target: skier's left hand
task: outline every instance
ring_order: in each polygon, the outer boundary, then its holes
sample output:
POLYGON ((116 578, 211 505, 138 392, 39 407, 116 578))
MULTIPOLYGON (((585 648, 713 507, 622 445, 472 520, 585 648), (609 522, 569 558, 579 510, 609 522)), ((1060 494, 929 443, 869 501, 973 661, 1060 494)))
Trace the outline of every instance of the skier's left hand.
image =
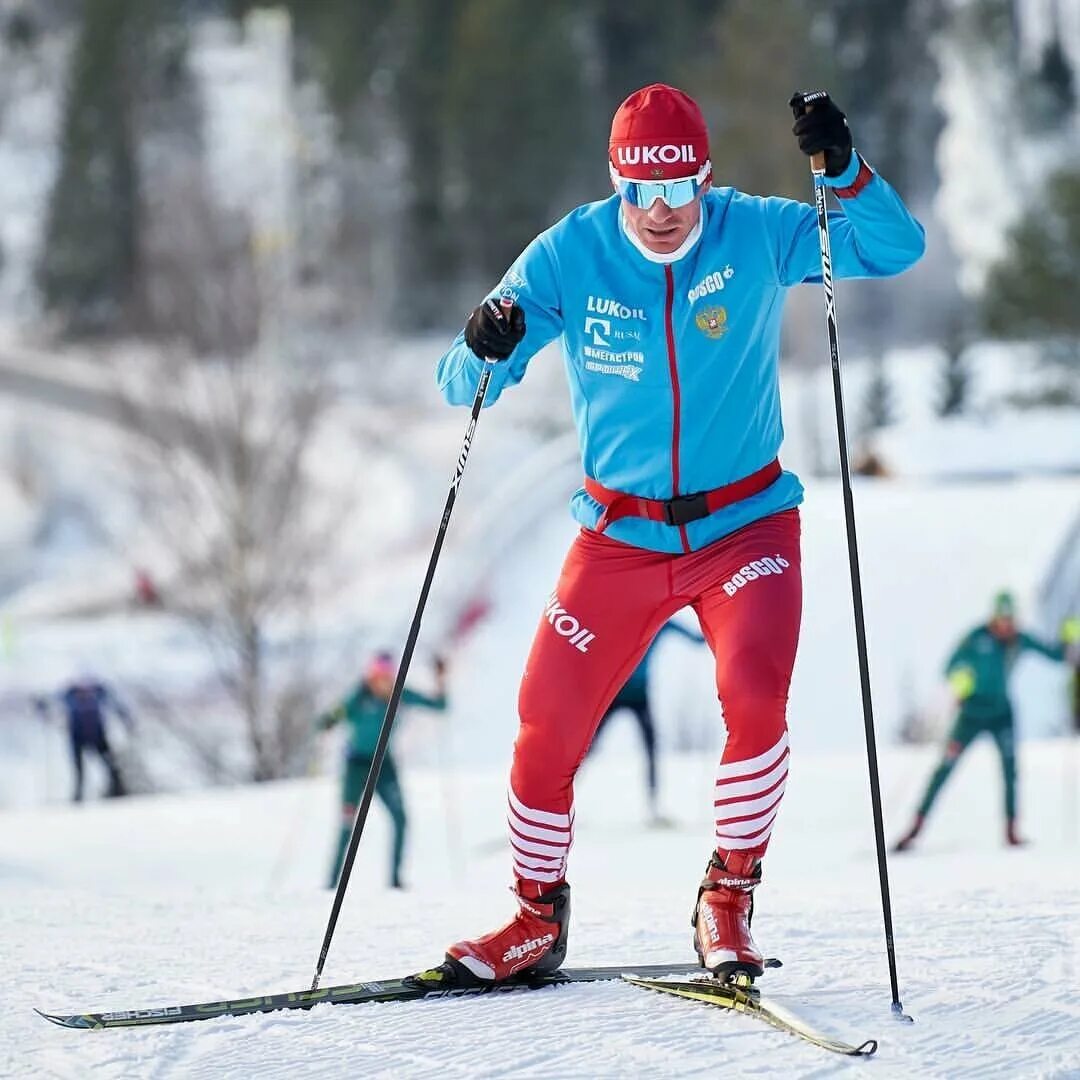
POLYGON ((796 114, 796 120, 793 129, 802 152, 809 156, 824 153, 826 176, 833 177, 841 175, 850 164, 853 142, 845 115, 836 105, 825 91, 797 91, 788 102, 796 114))

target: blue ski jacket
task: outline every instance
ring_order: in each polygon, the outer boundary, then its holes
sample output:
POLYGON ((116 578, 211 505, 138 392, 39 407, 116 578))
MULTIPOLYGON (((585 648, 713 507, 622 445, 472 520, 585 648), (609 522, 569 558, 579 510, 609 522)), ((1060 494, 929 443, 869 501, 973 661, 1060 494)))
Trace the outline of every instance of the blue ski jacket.
MULTIPOLYGON (((511 299, 525 310, 526 334, 507 361, 495 364, 484 405, 493 404, 507 386, 520 382, 536 352, 560 335, 585 474, 610 489, 656 500, 710 490, 751 475, 776 458, 783 438, 778 380, 782 306, 789 287, 822 279, 816 212, 813 206, 784 198, 751 196, 730 188, 712 188, 701 198, 701 237, 677 262, 654 262, 632 242, 621 223, 619 196, 580 206, 532 241, 489 295, 511 299)), ((892 188, 855 153, 848 171, 825 182, 836 190, 842 210, 828 214, 835 277, 887 277, 909 268, 924 252, 924 231, 892 188)), ((675 553, 697 550, 762 517, 799 505, 804 492, 797 476, 785 470, 767 489, 683 526, 630 517, 611 522, 605 535, 642 548, 675 553)), ((437 381, 449 404, 471 405, 485 362, 474 355, 460 333, 437 365, 437 381)), ((585 527, 594 528, 604 508, 581 488, 571 499, 572 516, 585 527)))

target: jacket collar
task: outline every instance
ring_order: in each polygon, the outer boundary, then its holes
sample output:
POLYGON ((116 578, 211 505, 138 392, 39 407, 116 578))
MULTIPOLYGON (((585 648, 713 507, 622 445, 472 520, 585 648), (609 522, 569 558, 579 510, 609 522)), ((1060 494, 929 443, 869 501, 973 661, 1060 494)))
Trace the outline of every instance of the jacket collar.
POLYGON ((684 258, 697 244, 702 234, 707 210, 707 200, 701 199, 699 219, 684 241, 676 251, 664 254, 654 252, 647 248, 631 229, 622 211, 621 200, 618 213, 620 228, 633 247, 648 261, 659 264, 672 264, 684 258))

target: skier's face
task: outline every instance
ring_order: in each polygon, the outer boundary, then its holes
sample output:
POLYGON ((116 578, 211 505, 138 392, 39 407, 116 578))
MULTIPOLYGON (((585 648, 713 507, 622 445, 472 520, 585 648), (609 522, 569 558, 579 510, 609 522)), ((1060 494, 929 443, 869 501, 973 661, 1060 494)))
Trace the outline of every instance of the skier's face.
POLYGON ((1002 640, 1007 640, 1013 638, 1016 634, 1016 627, 1014 619, 1010 616, 1006 615, 997 615, 992 618, 990 622, 990 630, 996 637, 1002 640))
POLYGON ((701 198, 710 185, 708 180, 693 201, 681 207, 673 209, 658 198, 646 210, 635 206, 623 199, 621 205, 627 222, 630 228, 646 248, 658 254, 669 254, 678 250, 700 218, 701 198))
POLYGON ((391 696, 395 679, 393 674, 385 671, 374 671, 367 676, 367 684, 372 694, 381 699, 388 700, 391 696))

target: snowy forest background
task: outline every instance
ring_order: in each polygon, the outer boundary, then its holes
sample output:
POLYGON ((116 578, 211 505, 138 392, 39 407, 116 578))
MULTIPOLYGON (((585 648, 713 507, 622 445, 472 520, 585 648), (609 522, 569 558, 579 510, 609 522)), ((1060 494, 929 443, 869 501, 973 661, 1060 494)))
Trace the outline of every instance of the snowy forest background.
POLYGON ((846 110, 858 143, 935 231, 934 264, 906 283, 903 304, 868 298, 846 318, 847 340, 879 350, 898 343, 950 340, 957 349, 977 334, 1038 339, 1075 366, 1076 312, 1066 303, 1077 259, 1077 10, 1061 0, 931 0, 746 3, 687 0, 658 15, 649 6, 597 2, 532 5, 493 0, 285 3, 137 0, 6 0, 2 9, 3 313, 26 320, 45 313, 54 334, 135 334, 183 343, 198 353, 234 353, 253 346, 270 308, 295 337, 352 350, 357 334, 456 328, 461 313, 535 234, 573 205, 605 194, 604 147, 612 110, 629 91, 663 74, 699 98, 710 122, 718 181, 752 191, 806 197, 805 169, 791 152, 785 101, 795 86, 826 85, 846 110), (288 295, 267 297, 267 277, 288 295))
MULTIPOLYGON (((928 226, 929 253, 917 271, 895 282, 844 288, 839 300, 852 432, 862 472, 904 481, 1076 476, 1080 395, 1080 7, 1064 0, 775 0, 691 0, 662 6, 592 0, 535 5, 497 0, 298 0, 271 5, 233 0, 0 0, 0 658, 6 716, 22 716, 28 697, 84 670, 111 678, 137 707, 143 787, 300 774, 312 767, 311 718, 351 684, 366 648, 400 644, 463 420, 435 397, 430 367, 477 299, 535 234, 579 202, 606 196, 605 138, 613 109, 629 91, 656 79, 683 85, 706 110, 718 183, 807 199, 808 170, 793 144, 787 98, 796 87, 826 86, 848 115, 857 145, 928 226)), ((576 474, 558 365, 535 365, 525 391, 484 428, 490 455, 470 463, 469 495, 428 622, 432 639, 416 678, 430 678, 430 654, 450 650, 493 602, 469 543, 503 554, 521 539, 512 526, 490 524, 515 484, 553 484, 546 512, 559 516, 576 474)), ((820 296, 803 289, 790 301, 784 351, 788 463, 811 479, 836 476, 820 296)), ((1019 575, 1047 634, 1080 597, 1074 491, 1065 485, 1045 495, 1055 521, 1030 523, 1046 555, 1019 575)), ((946 639, 982 612, 965 597, 930 636, 879 663, 889 732, 922 730, 946 639)), ((38 726, 11 722, 8 749, 32 758, 38 726)), ((977 536, 999 527, 1001 501, 987 496, 977 536)), ((979 585, 1009 577, 989 562, 979 585)), ((945 533, 927 563, 951 553, 945 533)))

